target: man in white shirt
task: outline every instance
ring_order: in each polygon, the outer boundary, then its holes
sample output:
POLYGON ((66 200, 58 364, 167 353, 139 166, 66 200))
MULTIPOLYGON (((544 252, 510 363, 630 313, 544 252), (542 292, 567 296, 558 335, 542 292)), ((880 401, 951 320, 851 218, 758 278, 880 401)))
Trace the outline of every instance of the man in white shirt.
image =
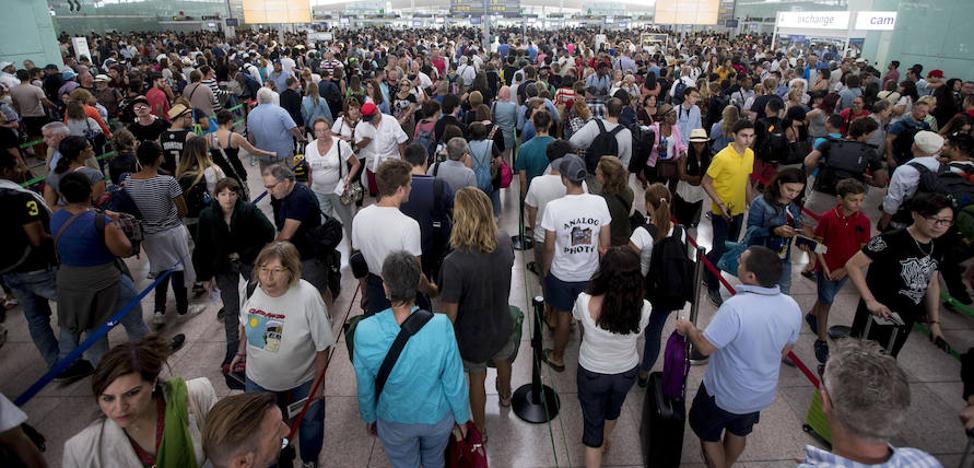
POLYGON ((876 227, 881 231, 885 231, 893 221, 895 227, 901 227, 909 222, 905 219, 893 219, 903 204, 913 197, 919 185, 921 173, 913 164, 919 164, 931 171, 939 171, 940 164, 938 157, 944 144, 944 138, 932 131, 920 131, 915 134, 912 148, 913 159, 908 163, 896 168, 890 180, 888 192, 884 198, 881 207, 881 216, 876 227))
MULTIPOLYGON (((408 200, 411 189, 412 167, 408 162, 400 159, 388 159, 380 165, 374 179, 378 186, 379 199, 376 203, 361 210, 354 218, 352 224, 352 248, 361 251, 369 270, 365 285, 366 305, 366 314, 371 315, 391 307, 386 297, 381 276, 382 264, 389 253, 403 250, 414 255, 421 266, 422 247, 420 226, 416 220, 402 213, 399 208, 404 201, 408 200)), ((437 295, 437 287, 422 274, 417 301, 417 306, 430 311, 430 303, 424 294, 437 295)))
POLYGON ((355 127, 355 150, 364 152, 366 163, 366 174, 370 195, 375 196, 379 192, 376 181, 376 172, 381 163, 388 159, 402 159, 408 137, 394 117, 382 114, 374 103, 368 102, 361 106, 362 123, 355 127))
MULTIPOLYGON (((593 118, 580 129, 572 135, 569 141, 576 148, 587 149, 599 134, 599 127, 593 118)), ((624 128, 615 135, 618 146, 618 156, 621 160, 624 166, 628 167, 632 154, 632 134, 628 129, 624 128)), ((606 118, 602 119, 606 131, 611 132, 618 124, 618 118, 621 113, 623 106, 622 102, 617 98, 611 98, 606 104, 606 118)))
POLYGON ((556 320, 554 349, 546 349, 542 359, 558 372, 564 371, 564 352, 570 337, 571 312, 577 297, 585 288, 598 267, 599 257, 608 250, 610 242, 610 228, 611 216, 604 198, 586 193, 582 185, 588 175, 584 161, 573 153, 561 157, 558 168, 562 181, 566 188, 564 197, 551 201, 545 206, 541 226, 545 232, 542 264, 545 303, 551 306, 556 320))

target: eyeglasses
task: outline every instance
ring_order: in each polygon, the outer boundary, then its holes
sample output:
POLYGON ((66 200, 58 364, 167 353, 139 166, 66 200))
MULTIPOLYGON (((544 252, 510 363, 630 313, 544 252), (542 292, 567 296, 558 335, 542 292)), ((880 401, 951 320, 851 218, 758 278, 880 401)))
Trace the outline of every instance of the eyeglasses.
POLYGON ((133 106, 133 110, 137 110, 148 109, 149 107, 149 106, 142 104, 138 104, 133 106))
POLYGON ((279 181, 271 185, 264 185, 265 189, 269 191, 274 189, 275 188, 279 185, 280 185, 281 181, 279 181))
POLYGON ((289 271, 289 268, 270 268, 262 267, 258 270, 260 274, 271 274, 275 276, 283 273, 289 271))
POLYGON ((925 216, 924 218, 926 221, 939 227, 950 227, 954 224, 954 220, 949 218, 937 218, 932 216, 928 217, 925 216))

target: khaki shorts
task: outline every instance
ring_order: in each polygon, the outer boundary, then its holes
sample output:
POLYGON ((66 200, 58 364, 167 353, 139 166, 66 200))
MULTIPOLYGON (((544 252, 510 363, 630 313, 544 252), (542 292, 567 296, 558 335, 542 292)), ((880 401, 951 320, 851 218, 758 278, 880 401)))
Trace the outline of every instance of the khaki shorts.
MULTIPOLYGON (((520 344, 513 341, 513 332, 504 347, 493 356, 491 360, 496 363, 497 361, 509 359, 513 355, 516 348, 514 347, 520 344)), ((486 362, 478 363, 471 362, 466 360, 462 360, 463 366, 466 373, 486 373, 488 367, 486 362)))

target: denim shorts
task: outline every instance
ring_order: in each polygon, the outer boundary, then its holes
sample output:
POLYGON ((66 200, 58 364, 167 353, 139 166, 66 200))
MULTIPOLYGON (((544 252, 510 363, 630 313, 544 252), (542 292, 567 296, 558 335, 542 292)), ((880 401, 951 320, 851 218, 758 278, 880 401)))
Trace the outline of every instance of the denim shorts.
POLYGON ((832 281, 827 279, 824 272, 820 269, 816 272, 817 284, 817 296, 820 303, 827 305, 831 305, 834 301, 836 295, 848 280, 848 276, 836 281, 832 281))
POLYGON ((581 406, 583 417, 583 436, 582 441, 585 446, 595 448, 603 446, 604 427, 605 421, 618 419, 627 395, 635 382, 638 374, 638 366, 620 374, 603 374, 589 371, 578 365, 576 378, 578 395, 581 406))
POLYGON ((696 435, 704 442, 721 442, 724 429, 735 435, 741 437, 745 437, 751 433, 754 425, 758 423, 760 418, 760 412, 755 412, 744 414, 736 414, 723 410, 716 404, 715 396, 709 396, 702 381, 694 399, 689 414, 689 425, 696 435))
POLYGON ((550 273, 545 277, 543 291, 545 300, 555 311, 571 312, 574 306, 575 301, 580 293, 584 291, 588 284, 588 281, 574 282, 568 282, 560 280, 550 273))

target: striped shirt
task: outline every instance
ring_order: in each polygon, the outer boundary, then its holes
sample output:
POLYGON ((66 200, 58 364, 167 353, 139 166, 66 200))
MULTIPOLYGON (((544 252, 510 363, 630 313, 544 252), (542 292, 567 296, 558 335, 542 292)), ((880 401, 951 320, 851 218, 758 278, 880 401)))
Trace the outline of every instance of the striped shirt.
POLYGON ((165 231, 181 225, 174 199, 182 195, 182 190, 176 179, 170 176, 158 175, 149 179, 138 179, 130 176, 125 182, 126 190, 142 214, 144 234, 149 235, 165 231))
POLYGON ((864 468, 868 467, 875 468, 938 468, 943 466, 939 461, 929 454, 914 448, 896 448, 888 446, 892 454, 886 462, 880 464, 868 465, 856 462, 843 457, 812 446, 806 446, 806 456, 804 461, 799 464, 799 468, 820 467, 849 468, 864 468))

